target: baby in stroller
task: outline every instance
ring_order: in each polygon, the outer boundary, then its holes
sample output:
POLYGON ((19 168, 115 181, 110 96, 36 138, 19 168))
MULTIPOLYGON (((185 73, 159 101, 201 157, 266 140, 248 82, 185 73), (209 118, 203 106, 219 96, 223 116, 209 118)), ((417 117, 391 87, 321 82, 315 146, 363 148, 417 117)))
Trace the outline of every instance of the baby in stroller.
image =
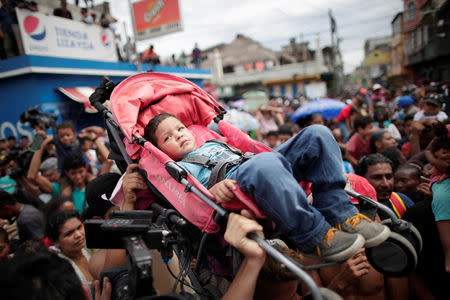
POLYGON ((168 113, 163 113, 155 116, 145 127, 144 138, 151 142, 208 188, 219 203, 233 201, 236 184, 245 192, 253 196, 257 204, 277 226, 279 230, 295 244, 303 253, 320 256, 328 261, 343 261, 354 255, 360 248, 377 246, 388 238, 390 231, 388 227, 372 221, 357 211, 344 190, 346 181, 341 171, 341 157, 339 148, 328 128, 318 125, 307 127, 281 146, 276 152, 265 152, 252 156, 242 155, 232 147, 222 142, 214 140, 197 147, 193 134, 176 116, 168 113), (311 189, 314 197, 313 204, 309 205, 305 192, 297 182, 301 180, 306 180, 313 183, 311 189))

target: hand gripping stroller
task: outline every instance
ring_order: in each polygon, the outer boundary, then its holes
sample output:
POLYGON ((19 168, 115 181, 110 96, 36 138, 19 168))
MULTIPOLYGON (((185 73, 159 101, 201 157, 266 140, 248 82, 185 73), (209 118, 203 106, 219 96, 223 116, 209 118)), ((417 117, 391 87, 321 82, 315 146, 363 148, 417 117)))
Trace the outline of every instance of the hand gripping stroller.
MULTIPOLYGON (((101 97, 91 97, 92 105, 102 112, 106 124, 109 130, 113 131, 113 137, 119 147, 120 152, 128 164, 134 159, 140 157, 140 163, 155 163, 163 168, 152 168, 146 175, 150 185, 162 183, 158 188, 165 190, 169 194, 175 194, 175 201, 169 201, 183 216, 206 232, 212 233, 218 230, 215 220, 221 217, 227 218, 228 212, 212 200, 212 195, 188 173, 150 143, 142 138, 142 126, 147 123, 155 114, 166 111, 174 105, 173 98, 180 98, 185 99, 187 94, 194 94, 193 105, 176 114, 190 128, 205 127, 213 119, 217 122, 221 132, 227 132, 228 142, 235 146, 241 146, 243 151, 255 152, 270 151, 265 146, 251 141, 249 137, 221 119, 225 110, 203 91, 185 79, 168 74, 154 73, 147 73, 130 77, 118 85, 111 96, 111 101, 113 116, 99 101, 101 97), (186 209, 185 201, 192 200, 192 205, 199 205, 202 207, 191 214, 186 209), (171 91, 168 93, 159 95, 154 86, 171 91), (182 185, 186 196, 180 194, 175 188, 178 184, 182 185), (119 132, 123 133, 125 137, 125 147, 122 143, 119 132), (144 96, 151 93, 156 101, 152 101, 144 96), (152 106, 161 102, 162 107, 152 106), (146 111, 146 115, 142 117, 138 115, 146 111), (119 119, 121 126, 117 125, 115 120, 119 119), (169 86, 172 81, 177 84, 173 86, 169 86), (201 219, 197 215, 204 213, 201 219), (152 85, 148 85, 148 81, 152 81, 152 85), (159 169, 164 169, 164 175, 159 169), (204 109, 208 113, 202 113, 204 109)), ((267 242, 254 234, 248 236, 257 242, 270 255, 299 277, 309 288, 314 299, 323 299, 322 295, 314 281, 304 270, 332 265, 333 264, 323 264, 307 268, 280 253, 267 242)), ((250 205, 236 205, 229 209, 253 208, 256 213, 262 213, 250 205)), ((108 94, 108 84, 104 81, 99 93, 108 94)), ((196 138, 211 138, 202 133, 197 134, 196 138)), ((250 203, 243 199, 244 204, 250 203)), ((215 138, 222 138, 216 134, 215 138)))

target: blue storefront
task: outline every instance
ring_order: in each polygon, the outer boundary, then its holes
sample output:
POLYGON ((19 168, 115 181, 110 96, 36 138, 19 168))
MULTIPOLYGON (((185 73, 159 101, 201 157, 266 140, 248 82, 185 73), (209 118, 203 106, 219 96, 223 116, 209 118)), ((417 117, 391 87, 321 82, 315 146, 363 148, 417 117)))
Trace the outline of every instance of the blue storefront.
MULTIPOLYGON (((138 73, 137 66, 129 63, 109 62, 26 55, 0 61, 0 137, 6 137, 12 135, 18 137, 25 135, 32 137, 32 129, 19 121, 21 113, 27 109, 39 105, 40 111, 57 115, 59 120, 72 120, 78 129, 88 125, 102 125, 101 116, 97 113, 88 113, 81 99, 77 99, 76 95, 70 95, 65 91, 80 87, 90 88, 97 86, 104 76, 108 76, 113 82, 117 83, 127 77, 138 73)), ((169 73, 183 77, 202 87, 202 80, 211 78, 211 72, 206 70, 164 66, 143 65, 142 70, 169 73)))

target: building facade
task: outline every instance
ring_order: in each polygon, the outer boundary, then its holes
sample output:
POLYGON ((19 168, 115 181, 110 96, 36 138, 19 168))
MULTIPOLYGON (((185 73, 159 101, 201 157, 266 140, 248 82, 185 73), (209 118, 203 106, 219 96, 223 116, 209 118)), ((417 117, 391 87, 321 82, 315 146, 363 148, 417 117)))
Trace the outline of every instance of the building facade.
POLYGON ((392 39, 391 62, 391 69, 388 81, 391 86, 398 87, 405 85, 413 79, 413 73, 411 69, 405 66, 405 53, 404 42, 403 25, 404 13, 400 11, 393 19, 391 23, 392 31, 392 39))
POLYGON ((213 84, 221 91, 234 91, 230 94, 218 94, 223 98, 237 98, 249 91, 256 90, 263 90, 273 97, 286 97, 290 98, 304 96, 315 98, 327 95, 327 84, 321 75, 330 72, 325 64, 323 52, 320 47, 320 38, 317 39, 316 50, 310 50, 307 43, 298 43, 293 39, 279 52, 265 48, 258 42, 248 37, 238 34, 230 44, 221 44, 202 51, 208 58, 202 62, 202 67, 213 71, 213 84))
POLYGON ((405 51, 405 66, 413 70, 415 79, 425 78, 434 81, 445 81, 450 79, 450 5, 448 0, 404 0, 404 27, 403 31, 405 43, 404 47, 405 51))

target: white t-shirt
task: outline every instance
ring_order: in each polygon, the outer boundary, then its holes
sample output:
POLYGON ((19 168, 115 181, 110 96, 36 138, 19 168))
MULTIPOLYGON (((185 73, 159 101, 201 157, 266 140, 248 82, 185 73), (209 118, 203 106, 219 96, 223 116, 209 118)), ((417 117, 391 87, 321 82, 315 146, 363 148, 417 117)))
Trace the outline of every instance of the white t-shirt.
POLYGON ((426 116, 425 117, 423 109, 415 114, 413 120, 416 121, 424 120, 426 119, 437 120, 441 122, 447 119, 448 117, 446 113, 442 111, 438 111, 440 112, 436 115, 432 116, 426 116))

